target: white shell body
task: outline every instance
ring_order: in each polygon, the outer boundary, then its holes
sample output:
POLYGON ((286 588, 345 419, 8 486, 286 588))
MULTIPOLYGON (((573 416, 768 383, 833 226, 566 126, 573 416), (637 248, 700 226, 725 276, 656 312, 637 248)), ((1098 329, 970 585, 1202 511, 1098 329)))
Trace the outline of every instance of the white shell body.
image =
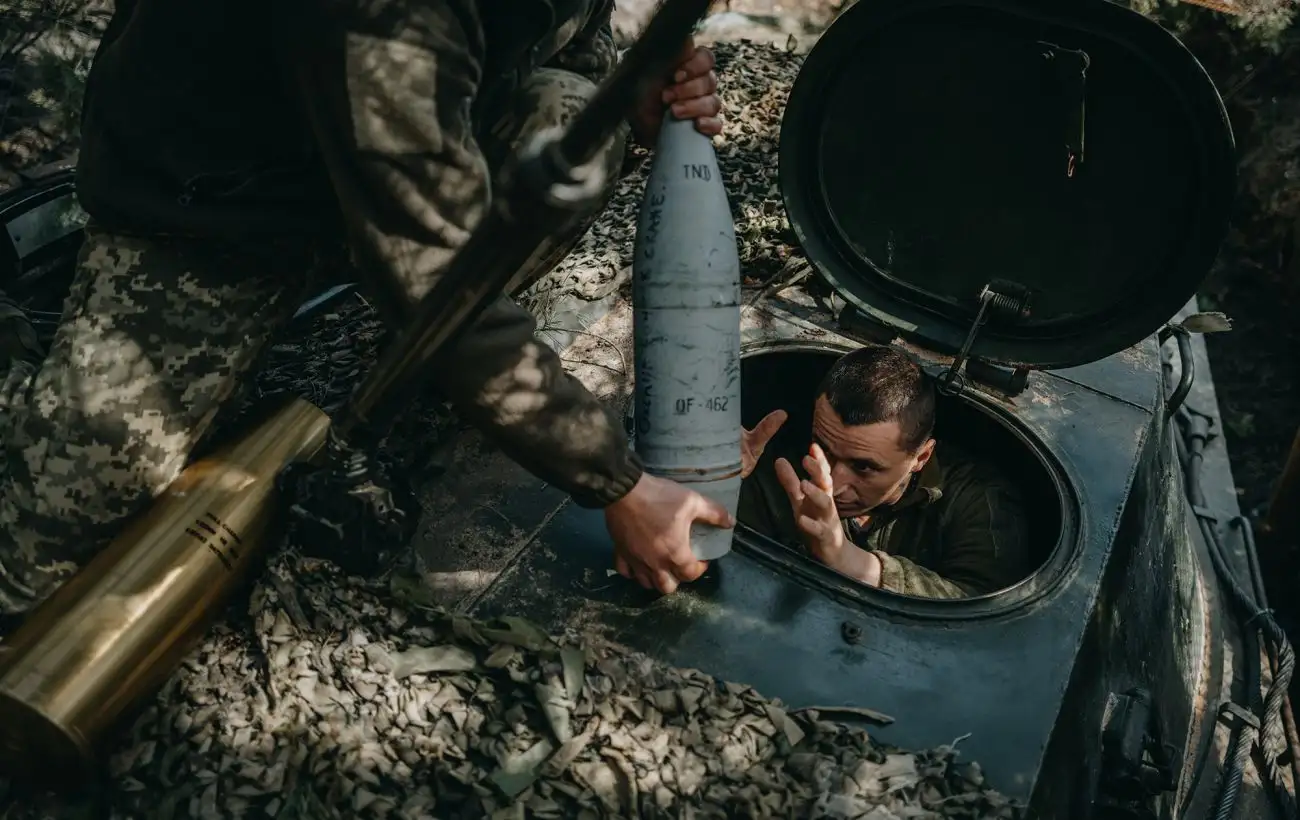
MULTIPOLYGON (((673 479, 721 503, 735 516, 741 483, 740 330, 741 278, 734 223, 712 143, 689 122, 667 117, 659 137, 637 226, 633 272, 636 449, 651 474, 673 479)), ((697 524, 692 531, 692 550, 700 560, 712 560, 730 552, 733 530, 697 524)))

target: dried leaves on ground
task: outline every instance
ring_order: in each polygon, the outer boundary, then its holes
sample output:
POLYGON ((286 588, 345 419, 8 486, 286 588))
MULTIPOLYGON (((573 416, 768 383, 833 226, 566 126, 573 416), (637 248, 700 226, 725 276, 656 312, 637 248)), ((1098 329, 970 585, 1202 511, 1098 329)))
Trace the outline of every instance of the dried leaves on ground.
POLYGON ((815 711, 795 712, 743 685, 723 682, 698 671, 669 668, 641 655, 572 635, 555 641, 524 620, 476 621, 403 602, 382 582, 347 578, 327 564, 280 555, 248 606, 253 640, 236 627, 221 627, 193 654, 111 757, 113 817, 482 818, 731 817, 948 818, 1014 818, 1018 810, 984 784, 977 765, 959 765, 953 745, 914 754, 878 745, 862 730, 824 719, 815 711))

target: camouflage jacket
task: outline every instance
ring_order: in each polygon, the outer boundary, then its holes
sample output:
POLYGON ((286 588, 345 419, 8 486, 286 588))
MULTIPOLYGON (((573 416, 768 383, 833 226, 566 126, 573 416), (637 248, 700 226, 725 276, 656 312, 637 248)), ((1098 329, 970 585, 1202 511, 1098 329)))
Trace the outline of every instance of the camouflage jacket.
MULTIPOLYGON (((898 503, 874 513, 863 529, 845 520, 844 525, 849 539, 858 546, 876 552, 882 562, 881 589, 905 595, 933 598, 963 598, 985 594, 1012 585, 1028 573, 1027 534, 1022 503, 1017 489, 989 465, 973 459, 949 445, 941 445, 898 503)), ((784 455, 802 475, 800 453, 767 453, 743 484, 738 517, 745 525, 786 545, 803 549, 789 500, 775 476, 774 461, 784 455)))
MULTIPOLYGON (((382 305, 402 319, 434 284, 487 208, 492 176, 477 142, 486 117, 502 104, 521 75, 540 65, 564 68, 599 82, 618 60, 609 23, 614 0, 210 0, 119 0, 93 63, 84 99, 78 185, 84 206, 98 227, 117 233, 190 237, 236 244, 297 237, 344 252, 338 237, 348 237, 352 259, 382 305)), ((436 373, 443 391, 520 463, 587 506, 601 507, 624 495, 642 474, 618 420, 564 370, 557 355, 534 338, 535 320, 505 297, 492 306, 444 358, 436 373)))

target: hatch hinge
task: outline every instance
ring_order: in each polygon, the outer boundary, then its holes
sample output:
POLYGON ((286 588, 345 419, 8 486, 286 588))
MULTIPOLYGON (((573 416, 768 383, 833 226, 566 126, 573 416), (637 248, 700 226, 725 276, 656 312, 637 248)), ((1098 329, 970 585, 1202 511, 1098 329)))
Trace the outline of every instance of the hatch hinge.
POLYGON ((885 345, 891 344, 897 336, 897 331, 893 328, 871 319, 859 309, 850 303, 845 305, 839 312, 836 318, 840 327, 853 335, 867 341, 885 345))
POLYGON ((1176 787, 1172 763, 1174 756, 1174 748, 1162 742, 1159 723, 1153 710, 1150 693, 1142 688, 1134 688, 1120 694, 1110 693, 1102 733, 1102 769, 1095 806, 1097 820, 1155 820, 1154 798, 1176 787))
POLYGON ((969 378, 992 387, 1008 395, 1014 396, 1023 391, 1027 385, 1028 369, 1002 367, 983 360, 969 358, 970 351, 980 331, 989 320, 995 318, 1001 321, 1022 321, 1030 315, 1029 289, 1014 282, 996 280, 984 286, 977 297, 979 307, 959 351, 946 371, 939 379, 938 389, 946 395, 959 395, 965 386, 961 372, 964 365, 969 378))

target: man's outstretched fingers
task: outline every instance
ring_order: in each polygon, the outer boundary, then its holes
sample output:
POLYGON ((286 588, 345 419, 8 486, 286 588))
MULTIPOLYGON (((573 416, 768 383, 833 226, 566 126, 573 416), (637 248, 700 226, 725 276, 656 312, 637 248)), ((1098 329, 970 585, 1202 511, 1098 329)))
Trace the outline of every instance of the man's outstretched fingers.
POLYGON ((767 415, 756 425, 751 434, 751 438, 757 455, 761 454, 769 441, 783 425, 789 416, 785 410, 775 410, 767 415))
POLYGON ((809 447, 809 455, 813 456, 813 460, 817 468, 808 474, 816 478, 819 486, 828 493, 831 489, 831 460, 827 459, 826 455, 819 443, 813 442, 813 446, 809 447))
POLYGON ((815 443, 809 455, 804 457, 803 465, 816 486, 827 492, 831 491, 832 485, 829 465, 819 447, 815 443))
POLYGON ((757 423, 753 429, 747 430, 742 427, 742 478, 748 476, 757 465, 764 452, 767 445, 788 417, 784 410, 777 410, 770 413, 757 423))
POLYGON ((618 574, 626 578, 631 579, 632 577, 632 573, 626 560, 621 555, 615 555, 614 568, 618 574))
POLYGON ((793 504, 802 504, 803 494, 800 488, 800 481, 791 464, 785 458, 779 458, 775 464, 775 471, 779 482, 793 504))
POLYGON ((807 481, 801 484, 801 489, 805 497, 813 506, 817 511, 823 514, 829 513, 832 509, 832 502, 830 497, 822 489, 807 481))
POLYGON ((810 537, 820 539, 824 532, 825 526, 820 522, 806 515, 801 515, 798 520, 798 525, 801 531, 810 537))

